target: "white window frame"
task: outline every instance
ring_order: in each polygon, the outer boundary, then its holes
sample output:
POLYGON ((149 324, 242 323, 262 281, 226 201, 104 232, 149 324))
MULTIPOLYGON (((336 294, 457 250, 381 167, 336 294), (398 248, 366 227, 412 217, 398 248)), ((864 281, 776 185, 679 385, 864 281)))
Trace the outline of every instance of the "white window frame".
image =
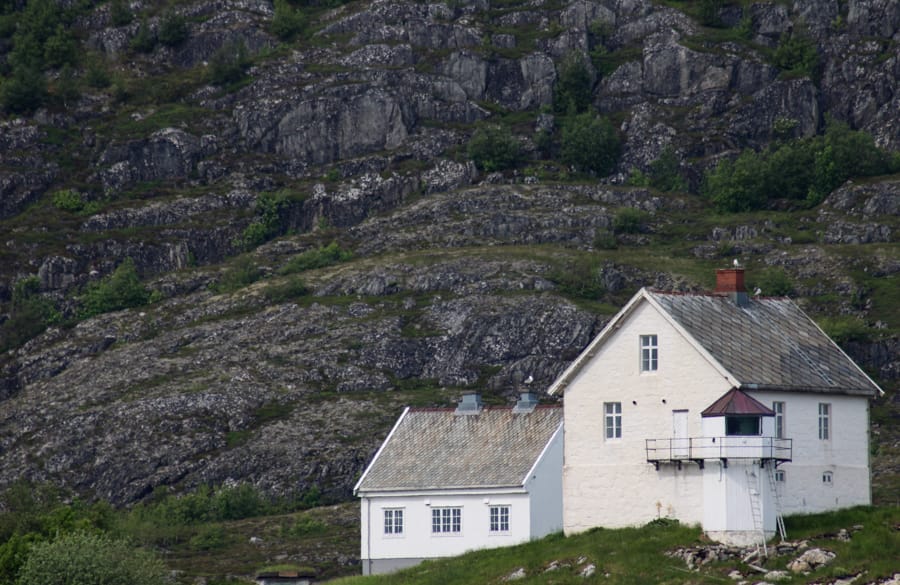
POLYGON ((818 403, 818 438, 821 440, 830 440, 833 430, 832 419, 831 415, 832 411, 830 403, 818 403))
POLYGON ((776 483, 782 484, 786 482, 786 474, 784 470, 778 469, 774 471, 774 478, 776 483))
POLYGON ((462 535, 462 507, 456 506, 449 506, 445 507, 431 507, 431 532, 432 536, 458 536, 462 535))
POLYGON ((604 439, 612 441, 617 440, 622 438, 622 402, 604 402, 604 439))
POLYGON ((391 538, 402 537, 404 533, 404 508, 383 508, 383 536, 391 538))
POLYGON ((640 369, 641 373, 657 372, 658 368, 658 352, 659 354, 658 338, 657 334, 639 335, 640 343, 640 369))
POLYGON ((510 505, 491 505, 489 509, 489 532, 492 534, 509 534, 510 530, 510 505))
POLYGON ((781 401, 775 401, 773 404, 773 410, 775 413, 775 438, 785 438, 786 434, 785 431, 785 402, 781 401))

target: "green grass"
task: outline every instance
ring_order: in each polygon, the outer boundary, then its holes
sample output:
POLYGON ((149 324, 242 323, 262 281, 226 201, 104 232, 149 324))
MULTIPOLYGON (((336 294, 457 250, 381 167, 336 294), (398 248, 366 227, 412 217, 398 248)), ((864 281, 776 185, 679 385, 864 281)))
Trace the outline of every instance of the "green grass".
MULTIPOLYGON (((701 544, 700 530, 695 527, 651 524, 643 527, 611 530, 597 529, 566 538, 559 534, 518 546, 472 552, 459 557, 430 561, 392 575, 339 579, 334 585, 460 585, 502 583, 504 578, 521 567, 527 575, 515 583, 556 585, 595 583, 615 585, 660 584, 707 584, 732 582, 727 575, 736 568, 752 574, 739 560, 714 563, 701 567, 699 571, 688 571, 683 561, 669 557, 664 552, 677 548, 701 544), (585 579, 580 572, 591 563, 596 567, 594 575, 585 579), (548 571, 554 563, 559 568, 548 571)), ((863 507, 833 513, 790 517, 786 520, 790 539, 810 539, 810 546, 819 546, 838 554, 834 562, 807 575, 793 575, 785 582, 793 584, 817 583, 866 571, 866 582, 889 575, 897 569, 896 554, 900 549, 900 508, 869 508, 863 507), (837 541, 834 537, 841 528, 849 530, 860 525, 848 542, 837 541)), ((765 566, 770 569, 782 569, 792 557, 770 556, 765 566)))

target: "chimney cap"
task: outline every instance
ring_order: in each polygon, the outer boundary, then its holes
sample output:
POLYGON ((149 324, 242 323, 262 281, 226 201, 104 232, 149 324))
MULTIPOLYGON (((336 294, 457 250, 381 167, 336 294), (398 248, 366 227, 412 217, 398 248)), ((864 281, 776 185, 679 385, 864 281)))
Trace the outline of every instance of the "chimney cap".
POLYGON ((475 415, 479 414, 483 407, 483 405, 480 394, 476 392, 469 392, 462 395, 462 398, 456 409, 455 414, 462 415, 475 415))

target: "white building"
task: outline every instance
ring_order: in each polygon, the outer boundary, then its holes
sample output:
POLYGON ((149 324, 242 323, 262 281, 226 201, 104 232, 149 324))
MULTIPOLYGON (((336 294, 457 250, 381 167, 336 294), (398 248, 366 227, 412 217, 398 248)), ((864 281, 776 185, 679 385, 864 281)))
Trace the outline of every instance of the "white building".
POLYGON ((870 503, 868 416, 870 400, 882 390, 788 298, 750 298, 744 290, 743 269, 718 270, 716 293, 703 295, 664 293, 641 289, 550 387, 550 394, 565 394, 564 527, 567 535, 598 526, 613 527, 642 524, 658 517, 672 517, 686 523, 699 523, 712 538, 731 543, 758 542, 775 534, 781 514, 808 513, 870 503))
POLYGON ((385 573, 416 564, 424 559, 457 555, 469 550, 513 545, 546 535, 562 529, 562 461, 563 455, 562 410, 559 406, 539 405, 532 395, 524 394, 515 407, 483 407, 477 394, 465 396, 457 409, 406 409, 353 490, 361 499, 361 559, 364 575, 385 573))

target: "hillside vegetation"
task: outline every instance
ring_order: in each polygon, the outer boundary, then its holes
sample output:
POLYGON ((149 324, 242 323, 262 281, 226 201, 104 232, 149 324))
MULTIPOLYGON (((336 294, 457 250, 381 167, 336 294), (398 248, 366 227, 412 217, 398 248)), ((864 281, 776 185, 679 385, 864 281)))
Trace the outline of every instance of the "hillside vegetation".
POLYGON ((353 484, 405 405, 451 405, 464 390, 479 389, 489 403, 507 403, 528 376, 545 389, 640 286, 688 292, 711 288, 715 269, 739 260, 763 295, 791 295, 888 393, 873 404, 873 490, 876 503, 894 503, 900 490, 900 249, 900 127, 900 10, 894 0, 579 0, 414 2, 409 0, 173 0, 166 2, 0 0, 0 489, 27 481, 123 511, 169 498, 245 486, 270 505, 318 496, 320 502, 347 502, 353 484))

